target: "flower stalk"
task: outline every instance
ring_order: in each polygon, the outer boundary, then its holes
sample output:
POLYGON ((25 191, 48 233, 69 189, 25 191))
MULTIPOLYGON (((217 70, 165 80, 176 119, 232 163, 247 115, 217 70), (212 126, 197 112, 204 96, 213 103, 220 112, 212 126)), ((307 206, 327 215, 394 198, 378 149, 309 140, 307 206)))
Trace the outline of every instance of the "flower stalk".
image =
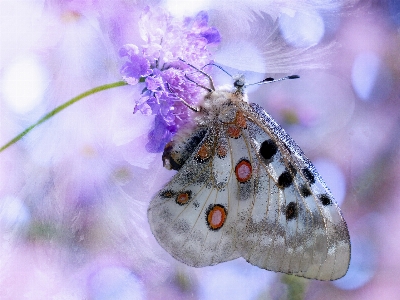
POLYGON ((33 129, 37 126, 48 120, 66 108, 82 99, 86 97, 105 90, 126 85, 128 84, 124 81, 119 81, 113 83, 102 85, 91 89, 71 99, 57 107, 45 115, 35 123, 28 127, 22 132, 12 139, 7 143, 0 148, 0 152, 1 152, 20 140, 33 129))

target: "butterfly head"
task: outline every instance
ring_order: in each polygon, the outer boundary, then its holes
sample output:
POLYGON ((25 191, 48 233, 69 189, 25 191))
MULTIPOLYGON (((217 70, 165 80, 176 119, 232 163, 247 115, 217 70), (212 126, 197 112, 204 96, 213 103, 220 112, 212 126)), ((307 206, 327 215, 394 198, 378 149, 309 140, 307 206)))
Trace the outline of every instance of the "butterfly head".
POLYGON ((234 84, 234 89, 235 89, 234 93, 238 95, 243 95, 244 93, 244 87, 246 86, 245 82, 245 78, 244 75, 240 75, 233 77, 234 81, 233 86, 234 84))
POLYGON ((239 75, 241 76, 234 77, 234 87, 237 89, 243 89, 245 86, 245 77, 243 75, 239 75))

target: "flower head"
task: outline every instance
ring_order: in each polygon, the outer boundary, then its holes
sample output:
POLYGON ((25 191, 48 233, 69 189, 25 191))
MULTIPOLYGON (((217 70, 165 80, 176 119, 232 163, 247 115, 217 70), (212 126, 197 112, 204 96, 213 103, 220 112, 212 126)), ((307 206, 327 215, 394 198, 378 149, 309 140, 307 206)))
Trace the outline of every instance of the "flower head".
POLYGON ((221 40, 219 32, 216 28, 208 26, 208 14, 202 11, 194 18, 187 18, 182 21, 176 20, 164 11, 154 11, 147 7, 141 17, 139 24, 141 38, 146 42, 139 47, 131 44, 124 45, 120 51, 120 56, 128 58, 121 69, 121 74, 126 82, 133 85, 140 83, 145 85, 142 94, 135 102, 134 113, 138 111, 147 115, 156 115, 154 129, 149 132, 149 142, 145 148, 150 152, 161 152, 179 128, 190 122, 190 110, 183 104, 182 99, 190 104, 196 103, 199 98, 201 91, 195 83, 202 83, 206 80, 201 73, 193 71, 190 66, 180 60, 185 60, 194 65, 203 66, 211 63, 211 53, 208 47, 212 45, 217 45, 221 40), (192 81, 187 80, 185 75, 189 73, 192 81))
POLYGON ((145 77, 151 74, 152 72, 150 68, 150 64, 148 60, 139 54, 139 50, 137 46, 131 44, 127 44, 120 49, 119 53, 121 57, 128 57, 128 61, 124 65, 121 70, 122 75, 124 80, 128 83, 133 85, 137 84, 141 77, 145 77))

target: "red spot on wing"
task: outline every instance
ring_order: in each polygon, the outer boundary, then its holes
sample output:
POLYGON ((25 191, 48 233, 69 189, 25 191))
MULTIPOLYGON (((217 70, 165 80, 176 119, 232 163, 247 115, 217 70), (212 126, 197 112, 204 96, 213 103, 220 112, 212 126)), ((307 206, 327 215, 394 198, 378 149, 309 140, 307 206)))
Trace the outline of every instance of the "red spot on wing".
POLYGON ((190 201, 191 195, 191 191, 184 191, 186 192, 182 192, 177 195, 176 199, 176 203, 180 205, 184 205, 184 204, 188 203, 189 199, 190 201))
POLYGON ((243 129, 247 127, 246 119, 242 111, 238 110, 240 111, 237 111, 235 121, 236 126, 238 126, 238 127, 243 129))
POLYGON ((240 137, 241 133, 241 129, 235 125, 230 125, 227 130, 227 135, 232 138, 235 138, 236 139, 240 137))
POLYGON ((227 135, 232 138, 236 138, 235 139, 239 138, 241 134, 241 130, 247 128, 247 125, 246 118, 242 111, 240 110, 239 109, 236 113, 236 115, 234 120, 232 123, 228 123, 230 124, 227 129, 227 135))
POLYGON ((207 143, 203 143, 199 150, 198 149, 197 155, 197 159, 204 161, 211 157, 211 148, 209 144, 207 143))
POLYGON ((221 145, 219 145, 217 149, 217 154, 219 158, 224 158, 226 156, 227 152, 227 148, 225 146, 221 145))
POLYGON ((161 197, 166 198, 172 198, 174 196, 174 192, 171 190, 166 190, 161 193, 161 197))
POLYGON ((252 173, 252 167, 250 162, 246 159, 243 159, 236 165, 235 170, 235 174, 238 181, 242 183, 246 182, 251 179, 252 173))
POLYGON ((211 205, 207 211, 207 223, 210 229, 215 230, 217 230, 222 227, 225 222, 227 215, 225 208, 225 207, 219 204, 215 204, 217 205, 211 205))

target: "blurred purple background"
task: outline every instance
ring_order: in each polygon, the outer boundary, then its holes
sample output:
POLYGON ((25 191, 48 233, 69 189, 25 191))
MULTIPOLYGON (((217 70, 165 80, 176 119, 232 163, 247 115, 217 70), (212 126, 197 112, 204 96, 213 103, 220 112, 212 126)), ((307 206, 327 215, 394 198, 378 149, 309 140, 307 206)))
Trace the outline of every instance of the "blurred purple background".
MULTIPOLYGON (((199 10, 208 10, 211 24, 220 30, 223 42, 215 51, 215 61, 230 70, 239 69, 247 71, 248 82, 267 75, 278 77, 291 72, 301 75, 299 80, 281 82, 249 89, 250 101, 259 103, 285 128, 315 165, 339 202, 348 225, 352 244, 351 265, 346 276, 336 282, 298 281, 306 288, 305 299, 396 299, 400 293, 400 224, 396 216, 400 207, 400 81, 400 5, 396 0, 368 1, 297 1, 280 6, 273 1, 226 1, 218 7, 209 1, 182 2, 178 1, 104 1, 21 0, 0 2, 0 145, 4 144, 50 110, 82 92, 96 86, 121 80, 119 72, 123 62, 118 56, 119 47, 127 43, 141 44, 137 22, 145 5, 163 6, 178 18, 182 15, 194 16, 199 10), (266 26, 273 26, 275 20, 282 38, 290 48, 271 49, 271 44, 263 44, 266 26)), ((125 86, 93 95, 75 104, 35 129, 22 140, 0 154, 0 299, 281 299, 292 292, 283 275, 256 268, 241 259, 202 269, 188 267, 176 261, 158 245, 150 231, 146 215, 147 206, 152 197, 174 174, 162 167, 161 153, 148 153, 145 149, 147 135, 153 124, 153 117, 132 113, 135 101, 141 93, 140 87, 125 86)), ((217 72, 213 75, 219 83, 229 83, 231 79, 217 72)))

